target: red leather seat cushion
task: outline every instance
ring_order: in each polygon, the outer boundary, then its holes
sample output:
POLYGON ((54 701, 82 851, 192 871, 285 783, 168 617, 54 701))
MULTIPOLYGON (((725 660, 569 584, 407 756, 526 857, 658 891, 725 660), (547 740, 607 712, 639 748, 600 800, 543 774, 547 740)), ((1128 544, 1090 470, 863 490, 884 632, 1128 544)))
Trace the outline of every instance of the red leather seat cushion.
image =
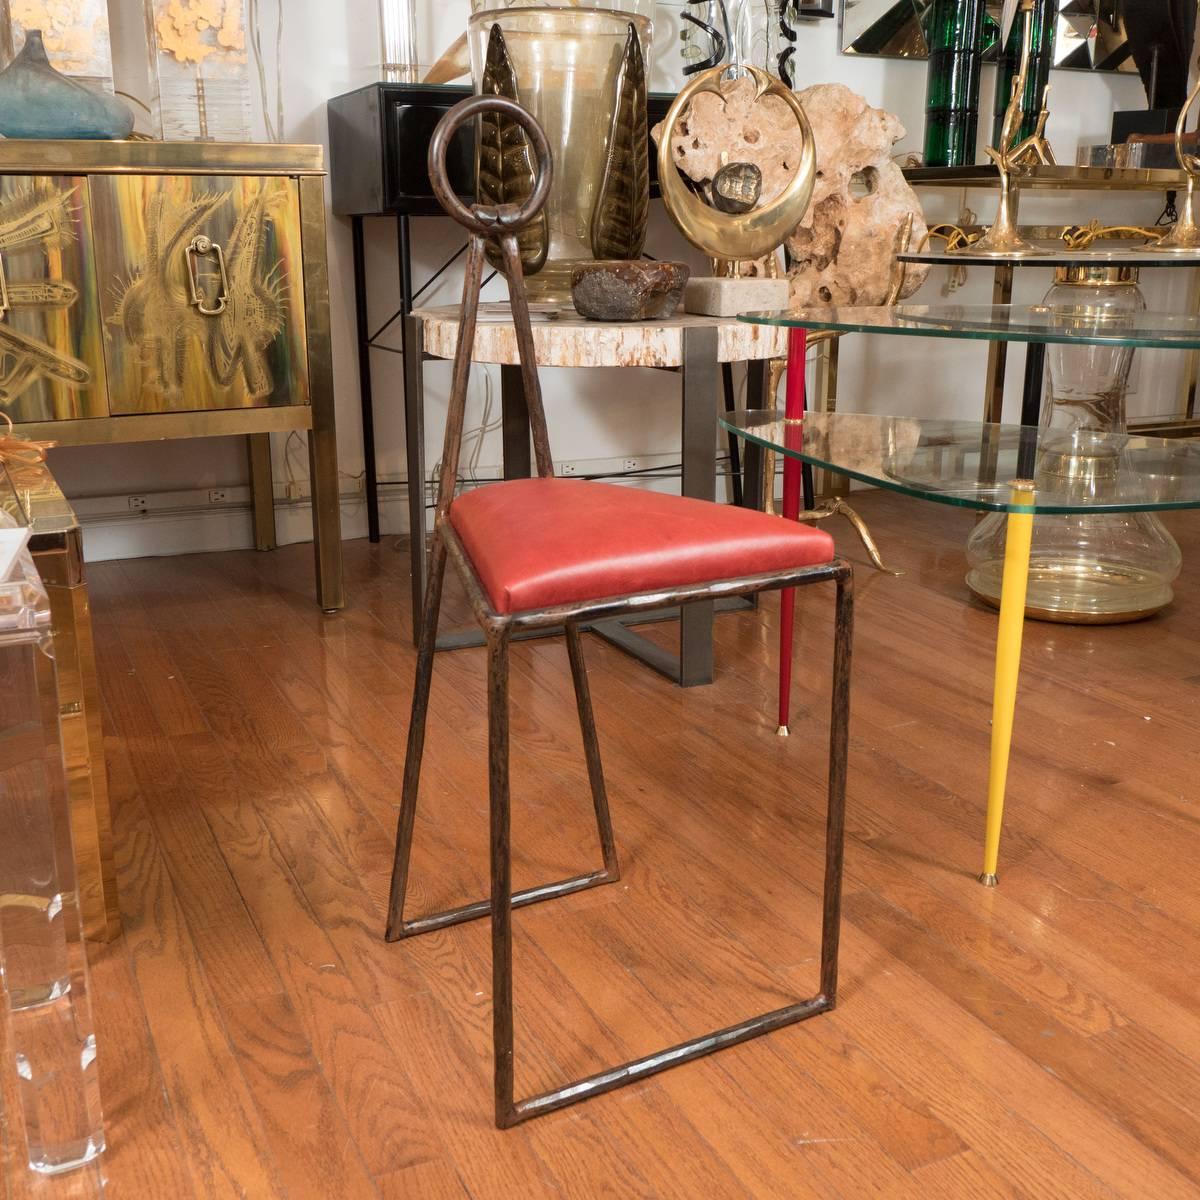
POLYGON ((509 613, 827 563, 833 558, 833 539, 822 530, 746 509, 609 484, 552 478, 508 481, 480 487, 454 500, 449 517, 496 612, 509 613))

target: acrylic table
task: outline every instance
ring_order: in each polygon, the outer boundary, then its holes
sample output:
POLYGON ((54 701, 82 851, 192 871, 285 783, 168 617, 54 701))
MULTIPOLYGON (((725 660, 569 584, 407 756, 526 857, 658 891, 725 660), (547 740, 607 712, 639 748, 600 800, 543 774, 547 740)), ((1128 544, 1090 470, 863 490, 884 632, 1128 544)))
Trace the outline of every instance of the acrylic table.
POLYGON ((29 549, 49 599, 60 702, 60 716, 78 872, 79 901, 88 938, 108 942, 121 932, 98 680, 82 534, 78 519, 45 462, 11 460, 0 464, 0 518, 30 529, 29 549))
POLYGON ((721 424, 753 444, 776 451, 785 457, 784 517, 794 516, 799 509, 800 467, 805 464, 925 500, 1008 516, 997 644, 983 883, 994 887, 1015 707, 1034 518, 1036 514, 1098 514, 1200 508, 1200 446, 1194 442, 1109 433, 843 413, 803 414, 804 330, 816 328, 1042 342, 1080 342, 1103 345, 1118 337, 1133 345, 1186 349, 1200 348, 1200 317, 1138 314, 1118 330, 1059 318, 1042 308, 902 306, 894 309, 812 310, 742 317, 747 322, 788 326, 792 333, 788 381, 788 412, 746 411, 722 418, 721 424))
MULTIPOLYGON (((60 715, 62 697, 56 677, 56 642, 51 639, 52 603, 27 548, 12 558, 10 541, 0 571, 0 1115, 0 1167, 14 1195, 88 1197, 101 1194, 94 1161, 104 1149, 95 1040, 92 1024, 87 959, 76 881, 65 733, 60 715), (35 1182, 16 1169, 22 1131, 30 1169, 43 1176, 90 1167, 61 1190, 35 1182)), ((12 539, 22 523, 0 510, 0 525, 12 539)))

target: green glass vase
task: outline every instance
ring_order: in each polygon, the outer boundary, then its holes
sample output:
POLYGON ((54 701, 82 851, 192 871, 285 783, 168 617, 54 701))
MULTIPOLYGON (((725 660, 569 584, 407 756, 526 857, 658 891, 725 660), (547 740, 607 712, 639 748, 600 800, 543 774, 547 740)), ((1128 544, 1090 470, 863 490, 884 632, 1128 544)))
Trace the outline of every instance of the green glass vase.
POLYGON ((924 161, 927 166, 955 166, 972 164, 975 160, 977 134, 983 23, 985 8, 984 0, 934 0, 928 16, 927 41, 929 47, 924 148, 924 161))
MULTIPOLYGON (((1018 141, 1034 134, 1053 58, 1057 6, 1054 0, 1035 0, 1032 16, 1030 67, 1022 99, 1022 121, 1014 139, 1018 141)), ((1001 50, 997 62, 992 145, 998 148, 1005 114, 1011 95, 1013 82, 1019 69, 1025 16, 1018 12, 1007 43, 1001 50)))

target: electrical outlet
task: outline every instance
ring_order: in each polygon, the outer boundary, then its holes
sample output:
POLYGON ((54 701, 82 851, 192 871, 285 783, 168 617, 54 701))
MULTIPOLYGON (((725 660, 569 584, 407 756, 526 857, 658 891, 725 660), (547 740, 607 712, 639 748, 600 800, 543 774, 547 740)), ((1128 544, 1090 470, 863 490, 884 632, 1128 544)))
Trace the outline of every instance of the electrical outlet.
POLYGON ((575 475, 577 472, 577 467, 575 463, 569 462, 559 464, 559 471, 561 475, 566 476, 575 475))
POLYGON ((134 511, 145 511, 148 506, 147 497, 138 495, 130 495, 128 499, 129 508, 134 511))
POLYGON ((228 502, 228 496, 225 489, 216 488, 209 490, 208 497, 209 503, 215 505, 224 504, 228 502))
POLYGON ((640 468, 640 464, 638 460, 634 458, 625 458, 623 461, 622 470, 628 472, 636 471, 640 468))

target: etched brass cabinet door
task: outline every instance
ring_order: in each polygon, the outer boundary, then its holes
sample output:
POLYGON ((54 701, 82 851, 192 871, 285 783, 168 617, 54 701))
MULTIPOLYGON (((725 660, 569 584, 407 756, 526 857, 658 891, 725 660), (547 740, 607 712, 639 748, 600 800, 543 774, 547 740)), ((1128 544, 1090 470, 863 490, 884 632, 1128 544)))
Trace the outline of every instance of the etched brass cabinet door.
POLYGON ((112 414, 231 409, 309 403, 300 218, 296 180, 287 177, 94 175, 90 181, 112 414))
POLYGON ((87 179, 80 176, 0 176, 0 409, 16 423, 108 416, 100 308, 94 270, 87 179))

